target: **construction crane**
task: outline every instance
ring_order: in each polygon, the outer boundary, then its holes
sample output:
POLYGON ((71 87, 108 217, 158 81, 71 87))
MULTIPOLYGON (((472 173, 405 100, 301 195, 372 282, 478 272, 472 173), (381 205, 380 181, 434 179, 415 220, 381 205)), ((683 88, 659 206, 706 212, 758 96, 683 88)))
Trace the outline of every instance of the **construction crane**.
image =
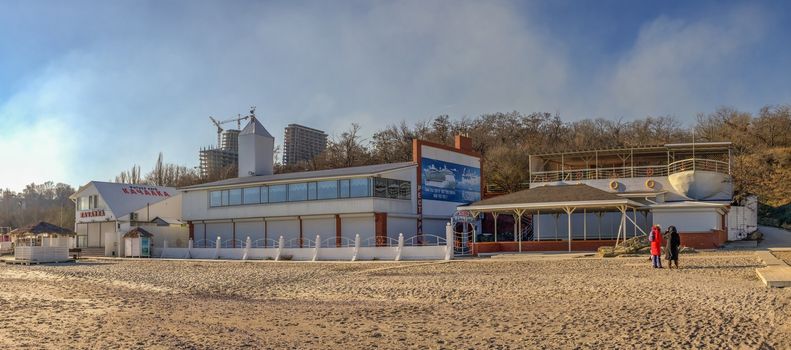
POLYGON ((236 118, 233 118, 221 121, 217 120, 210 115, 209 118, 213 124, 217 127, 217 147, 220 148, 222 147, 221 142, 221 135, 224 130, 221 125, 224 124, 236 121, 237 123, 237 128, 241 131, 241 124, 242 120, 250 119, 253 120, 255 119, 255 106, 251 106, 250 115, 242 116, 239 113, 236 118))

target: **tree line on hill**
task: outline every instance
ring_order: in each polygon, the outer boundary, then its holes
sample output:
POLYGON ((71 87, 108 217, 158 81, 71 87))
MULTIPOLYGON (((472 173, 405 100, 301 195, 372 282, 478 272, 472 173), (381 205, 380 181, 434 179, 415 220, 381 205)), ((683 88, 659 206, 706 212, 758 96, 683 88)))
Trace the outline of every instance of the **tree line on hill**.
POLYGON ((75 206, 69 197, 76 191, 69 185, 61 183, 46 182, 42 184, 29 184, 20 193, 7 189, 3 190, 0 199, 0 227, 6 227, 15 228, 41 221, 45 221, 66 228, 73 228, 75 220, 75 206))
MULTIPOLYGON (((733 141, 733 179, 737 195, 754 194, 759 196, 764 223, 776 225, 791 225, 791 113, 791 105, 764 106, 755 114, 726 107, 719 108, 713 112, 699 114, 695 124, 689 127, 673 116, 652 116, 631 121, 611 120, 601 118, 566 121, 551 113, 493 113, 455 119, 445 115, 412 124, 404 122, 389 125, 377 131, 369 138, 363 137, 361 125, 355 124, 329 140, 326 150, 309 161, 293 165, 275 164, 275 173, 315 170, 406 161, 412 160, 412 139, 416 138, 452 146, 455 134, 464 134, 472 138, 473 148, 483 155, 487 184, 504 192, 512 192, 524 188, 528 180, 528 155, 566 150, 599 149, 682 142, 699 141, 733 141)), ((19 226, 43 219, 73 227, 74 204, 67 198, 75 191, 69 185, 48 183, 28 185, 21 193, 5 190, 0 201, 0 226, 19 226), (61 211, 72 214, 61 217, 61 211)), ((237 176, 236 166, 230 166, 208 178, 201 177, 197 169, 165 162, 161 152, 151 171, 143 175, 138 164, 114 177, 114 182, 179 187, 219 180, 237 176)))

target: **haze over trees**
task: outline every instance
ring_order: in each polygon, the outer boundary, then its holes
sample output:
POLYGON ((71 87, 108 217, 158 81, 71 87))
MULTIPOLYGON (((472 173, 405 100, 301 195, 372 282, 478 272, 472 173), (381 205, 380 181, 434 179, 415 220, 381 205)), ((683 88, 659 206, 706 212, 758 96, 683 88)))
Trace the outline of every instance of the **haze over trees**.
MULTIPOLYGON (((401 122, 388 125, 374 132, 370 138, 363 138, 363 127, 355 124, 328 141, 327 149, 312 160, 294 165, 275 164, 275 172, 280 173, 408 161, 412 160, 412 139, 417 138, 452 146, 455 134, 464 134, 472 138, 474 149, 482 154, 488 187, 499 192, 512 192, 524 188, 528 180, 528 155, 566 150, 597 149, 682 142, 698 141, 731 141, 734 145, 732 174, 737 195, 757 194, 762 205, 762 215, 772 218, 774 224, 791 223, 791 105, 765 106, 755 114, 727 107, 698 115, 695 124, 688 128, 674 116, 652 116, 631 121, 598 118, 564 122, 559 116, 548 113, 492 113, 470 118, 453 119, 446 115, 412 124, 401 122)), ((31 184, 21 193, 5 190, 0 201, 0 226, 18 226, 41 220, 72 227, 74 219, 74 205, 67 197, 75 191, 69 185, 47 183, 40 185, 31 184), (61 218, 61 211, 69 215, 61 218)), ((229 167, 213 178, 201 178, 196 169, 165 162, 161 152, 149 173, 143 174, 137 164, 115 176, 114 182, 178 187, 214 181, 237 176, 236 166, 229 167)))

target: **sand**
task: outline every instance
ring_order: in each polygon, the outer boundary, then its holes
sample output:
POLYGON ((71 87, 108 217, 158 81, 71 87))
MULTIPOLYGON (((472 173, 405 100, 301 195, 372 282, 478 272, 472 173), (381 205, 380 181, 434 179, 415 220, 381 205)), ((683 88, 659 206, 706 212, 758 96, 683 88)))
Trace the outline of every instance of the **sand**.
POLYGON ((77 348, 215 349, 228 348, 378 348, 383 349, 434 348, 665 348, 670 349, 791 348, 791 289, 767 289, 757 278, 754 270, 761 265, 752 253, 733 253, 704 253, 682 258, 682 270, 652 270, 646 258, 619 258, 535 259, 529 258, 469 260, 444 263, 398 263, 376 262, 344 263, 149 261, 98 261, 59 266, 0 266, 0 348, 77 348))
POLYGON ((772 253, 778 258, 782 260, 791 267, 791 251, 776 251, 772 253))

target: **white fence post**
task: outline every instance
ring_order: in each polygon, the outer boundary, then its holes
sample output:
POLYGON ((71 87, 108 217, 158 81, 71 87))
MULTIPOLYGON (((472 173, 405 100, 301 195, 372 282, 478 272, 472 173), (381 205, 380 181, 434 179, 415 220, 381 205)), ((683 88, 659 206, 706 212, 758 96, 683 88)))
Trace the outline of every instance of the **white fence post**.
POLYGON ((220 257, 221 238, 219 235, 216 240, 215 253, 215 259, 219 259, 220 257))
POLYGON ((314 253, 312 260, 313 262, 317 261, 319 252, 320 244, 320 235, 317 235, 316 237, 314 253))
POLYGON ((454 240, 454 234, 453 229, 450 222, 449 221, 446 225, 446 249, 445 260, 451 260, 453 256, 454 240))
POLYGON ((283 236, 281 235, 279 238, 278 244, 276 258, 275 256, 275 261, 279 261, 281 256, 282 251, 285 241, 283 236))
POLYGON ((357 261, 359 249, 360 247, 360 236, 361 235, 357 234, 355 236, 355 243, 353 251, 353 255, 351 261, 357 261))
POLYGON ((160 257, 160 258, 164 258, 165 257, 165 253, 168 247, 168 243, 167 240, 164 240, 163 245, 162 251, 160 257))
POLYGON ((251 246, 251 238, 248 236, 246 239, 244 250, 244 254, 243 255, 242 260, 248 260, 249 250, 251 246))
POLYGON ((404 245, 404 237, 403 233, 399 233, 398 244, 397 249, 397 253, 395 259, 395 261, 400 261, 401 259, 402 252, 404 245))
POLYGON ((193 245, 194 245, 193 239, 190 239, 188 243, 188 247, 187 258, 189 259, 193 258, 191 256, 191 250, 193 249, 193 245))

